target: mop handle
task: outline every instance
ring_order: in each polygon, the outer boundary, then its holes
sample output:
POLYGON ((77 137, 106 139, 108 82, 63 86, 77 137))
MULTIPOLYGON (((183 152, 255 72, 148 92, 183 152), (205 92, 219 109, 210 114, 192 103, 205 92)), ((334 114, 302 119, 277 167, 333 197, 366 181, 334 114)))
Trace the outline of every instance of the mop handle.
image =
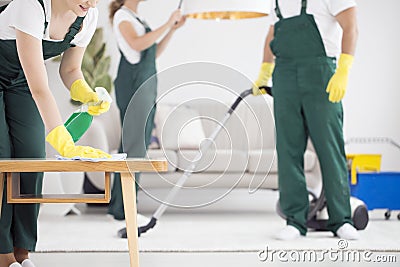
POLYGON ((184 0, 180 0, 178 7, 178 9, 181 9, 183 1, 184 0))

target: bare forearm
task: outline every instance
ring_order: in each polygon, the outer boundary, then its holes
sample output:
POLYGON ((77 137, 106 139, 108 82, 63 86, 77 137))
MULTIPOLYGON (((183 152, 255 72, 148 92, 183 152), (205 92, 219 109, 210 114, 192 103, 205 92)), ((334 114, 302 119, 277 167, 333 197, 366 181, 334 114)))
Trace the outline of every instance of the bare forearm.
MULTIPOLYGON (((150 47, 156 43, 165 33, 174 27, 176 27, 176 23, 180 21, 181 17, 181 11, 176 9, 171 15, 168 21, 160 27, 156 29, 141 36, 140 37, 132 26, 130 22, 126 21, 121 22, 118 27, 123 37, 132 49, 140 52, 150 47)), ((171 37, 166 37, 169 38, 171 37)))
POLYGON ((49 88, 47 74, 43 60, 42 47, 41 41, 27 34, 17 31, 17 49, 20 61, 26 77, 30 91, 43 121, 47 131, 51 130, 62 123, 62 120, 54 98, 49 88))
POLYGON ((38 108, 38 109, 43 121, 47 132, 62 124, 62 119, 60 114, 55 100, 53 96, 50 91, 51 90, 42 90, 34 92, 32 95, 34 100, 38 108))
POLYGON ((44 64, 36 67, 35 73, 33 70, 29 71, 32 75, 28 75, 27 80, 28 80, 28 84, 34 100, 38 109, 45 126, 46 131, 50 131, 56 127, 62 124, 62 120, 55 100, 49 87, 47 80, 47 76, 44 64), (36 77, 38 78, 32 78, 32 76, 36 77))
POLYGON ((73 47, 64 52, 59 71, 61 78, 66 88, 70 89, 73 82, 79 79, 84 79, 84 77, 81 69, 82 59, 86 48, 78 47, 73 47))
POLYGON ((175 31, 174 29, 171 29, 167 34, 160 42, 157 46, 157 50, 156 57, 159 57, 165 50, 175 31))
POLYGON ((271 50, 270 45, 271 41, 273 40, 274 32, 274 27, 272 26, 270 26, 270 29, 267 35, 265 42, 264 49, 264 53, 263 62, 267 62, 272 63, 274 62, 274 56, 271 50))
POLYGON ((74 70, 67 72, 61 73, 60 71, 60 75, 64 84, 66 87, 66 88, 70 89, 73 82, 79 79, 84 79, 84 77, 81 70, 79 69, 75 70, 74 70))
POLYGON ((358 35, 357 29, 351 29, 353 30, 343 32, 342 43, 342 53, 353 55, 355 54, 356 47, 358 35))
POLYGON ((46 131, 50 131, 56 127, 62 124, 62 120, 55 100, 50 89, 48 84, 46 71, 44 65, 37 65, 34 69, 25 65, 24 69, 31 69, 28 71, 31 75, 27 75, 27 79, 30 90, 33 98, 38 109, 46 129, 46 131))
POLYGON ((128 42, 132 49, 136 50, 137 51, 142 51, 148 48, 154 44, 166 31, 170 29, 170 26, 166 23, 160 27, 155 30, 145 34, 142 36, 137 37, 132 40, 128 42))

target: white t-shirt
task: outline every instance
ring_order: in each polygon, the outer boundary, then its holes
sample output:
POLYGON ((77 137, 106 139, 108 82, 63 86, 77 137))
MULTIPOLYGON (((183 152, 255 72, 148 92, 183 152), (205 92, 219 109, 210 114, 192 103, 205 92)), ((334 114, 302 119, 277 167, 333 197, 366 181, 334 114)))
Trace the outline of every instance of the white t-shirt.
MULTIPOLYGON (((59 41, 61 40, 51 40, 49 36, 49 31, 51 23, 51 0, 43 0, 46 12, 46 19, 49 24, 48 24, 45 35, 43 34, 44 28, 45 16, 41 5, 38 0, 13 0, 0 15, 0 39, 5 40, 16 40, 16 29, 17 29, 34 37, 41 40, 59 41)), ((72 44, 82 47, 86 47, 89 43, 96 29, 98 16, 98 12, 97 8, 90 8, 83 22, 82 29, 75 37, 72 42, 72 44)))
MULTIPOLYGON (((313 15, 322 38, 327 56, 332 57, 337 57, 341 52, 341 48, 342 30, 339 24, 335 18, 339 13, 349 8, 356 6, 355 0, 307 0, 307 14, 313 15)), ((301 0, 278 0, 278 4, 283 18, 287 18, 300 15, 301 11, 301 0)), ((271 18, 271 25, 273 25, 279 20, 276 15, 275 10, 275 0, 272 0, 272 6, 270 20, 271 18)))
MULTIPOLYGON (((138 36, 143 36, 145 33, 145 27, 140 23, 136 17, 138 17, 133 11, 125 7, 121 7, 115 14, 113 20, 113 30, 116 37, 116 40, 119 48, 130 64, 134 64, 138 63, 141 59, 141 55, 140 51, 137 51, 131 48, 128 43, 124 38, 121 33, 119 29, 119 24, 124 21, 129 21, 134 28, 138 36)), ((143 20, 139 16, 139 19, 143 20)))

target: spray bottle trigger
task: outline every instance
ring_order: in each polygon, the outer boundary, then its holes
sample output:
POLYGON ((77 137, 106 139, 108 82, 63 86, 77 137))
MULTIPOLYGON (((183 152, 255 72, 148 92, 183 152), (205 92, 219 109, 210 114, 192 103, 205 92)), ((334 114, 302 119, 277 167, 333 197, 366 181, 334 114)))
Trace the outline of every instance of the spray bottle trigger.
POLYGON ((89 102, 84 105, 89 106, 95 106, 99 105, 103 102, 107 102, 111 103, 112 101, 112 99, 108 92, 105 88, 101 87, 96 87, 95 90, 97 95, 99 99, 99 101, 97 102, 89 102))
POLYGON ((112 99, 108 92, 105 88, 101 87, 97 87, 96 86, 95 91, 97 94, 100 101, 108 102, 111 103, 112 101, 112 99))

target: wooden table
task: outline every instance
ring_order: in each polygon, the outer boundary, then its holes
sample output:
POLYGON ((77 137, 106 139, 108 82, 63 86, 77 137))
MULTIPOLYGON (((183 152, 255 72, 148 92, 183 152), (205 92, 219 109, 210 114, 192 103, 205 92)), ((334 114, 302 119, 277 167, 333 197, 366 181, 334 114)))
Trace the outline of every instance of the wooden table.
POLYGON ((139 267, 138 247, 137 216, 135 184, 135 179, 133 174, 136 172, 158 172, 167 171, 167 160, 132 159, 113 161, 102 161, 98 162, 78 161, 73 160, 69 161, 49 159, 38 160, 36 159, 7 159, 5 160, 0 160, 0 213, 1 211, 1 201, 3 197, 4 177, 5 173, 7 177, 7 199, 8 203, 108 203, 110 199, 110 173, 117 172, 121 173, 121 181, 125 215, 130 262, 130 266, 139 267), (20 194, 19 189, 20 180, 19 173, 23 172, 105 172, 105 194, 56 194, 28 195, 20 194))

